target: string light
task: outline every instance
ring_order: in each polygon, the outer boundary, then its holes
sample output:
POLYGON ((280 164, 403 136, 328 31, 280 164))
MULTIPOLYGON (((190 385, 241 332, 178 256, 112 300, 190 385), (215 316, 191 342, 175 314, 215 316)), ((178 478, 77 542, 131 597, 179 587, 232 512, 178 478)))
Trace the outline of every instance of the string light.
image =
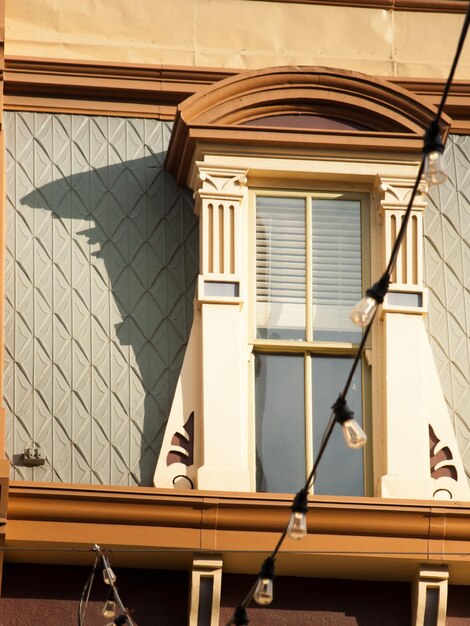
POLYGON ((103 575, 103 579, 105 583, 106 584, 111 586, 112 584, 113 586, 116 581, 116 576, 109 564, 109 562, 106 556, 102 555, 102 559, 103 569, 102 571, 103 575))
POLYGON ((112 623, 113 626, 124 626, 129 623, 128 617, 126 614, 122 614, 117 617, 116 617, 112 623))
POLYGON ((295 495, 291 509, 291 514, 287 529, 287 533, 290 538, 297 540, 302 539, 307 533, 307 525, 306 516, 308 509, 307 493, 303 488, 295 495))
POLYGON ((114 593, 112 589, 109 589, 108 597, 102 611, 103 616, 107 618, 114 618, 116 615, 116 604, 114 596, 114 593))
POLYGON ((261 569, 259 579, 254 592, 254 600, 260 605, 269 605, 273 599, 273 581, 275 577, 275 573, 274 558, 268 557, 263 563, 261 569))
MULTIPOLYGON (((433 184, 440 184, 447 179, 442 163, 443 147, 439 129, 441 116, 470 24, 470 1, 469 3, 453 62, 436 115, 426 132, 424 138, 423 156, 421 160, 415 182, 386 270, 378 282, 366 291, 365 298, 351 311, 351 319, 357 324, 366 328, 343 390, 332 408, 333 412, 323 436, 319 452, 304 488, 294 498, 291 515, 288 526, 282 533, 270 558, 274 559, 281 547, 290 527, 296 522, 291 520, 296 506, 301 500, 301 494, 305 493, 304 503, 307 507, 307 493, 313 485, 317 468, 328 443, 336 423, 341 423, 346 443, 355 449, 365 445, 367 438, 362 429, 353 417, 353 413, 346 404, 346 397, 355 371, 362 357, 363 350, 379 305, 383 303, 406 231, 414 201, 423 175, 433 184)), ((235 611, 233 617, 228 621, 227 626, 234 624, 248 624, 246 608, 253 597, 252 589, 235 611), (242 621, 236 619, 241 606, 243 610, 242 621)))
POLYGON ((119 595, 117 587, 115 586, 116 576, 111 567, 108 559, 103 553, 99 545, 95 544, 92 549, 96 556, 95 563, 92 571, 86 582, 80 599, 78 613, 78 626, 83 626, 90 593, 96 571, 101 567, 105 584, 110 587, 107 599, 102 611, 103 616, 107 618, 114 618, 113 622, 107 626, 137 626, 132 620, 119 595), (115 617, 118 609, 119 615, 115 617))
POLYGON ((388 274, 384 274, 379 281, 367 290, 364 298, 351 310, 350 319, 357 325, 364 327, 370 324, 375 314, 378 305, 383 303, 390 281, 390 277, 388 274))
POLYGON ((341 425, 344 438, 347 446, 353 449, 358 449, 364 447, 367 441, 367 436, 359 424, 354 418, 354 413, 350 410, 344 397, 340 395, 332 407, 335 416, 336 422, 341 425))
POLYGON ((424 159, 424 163, 423 178, 427 181, 429 185, 436 185, 443 184, 448 178, 445 168, 443 156, 444 148, 441 137, 438 120, 434 119, 424 135, 424 145, 423 149, 424 159))

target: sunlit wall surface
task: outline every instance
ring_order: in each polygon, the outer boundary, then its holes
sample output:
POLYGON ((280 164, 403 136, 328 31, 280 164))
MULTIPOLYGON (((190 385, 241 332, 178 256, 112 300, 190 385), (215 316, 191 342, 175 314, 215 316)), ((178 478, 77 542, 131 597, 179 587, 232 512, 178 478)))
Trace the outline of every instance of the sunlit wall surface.
POLYGON ((147 485, 151 483, 192 320, 192 302, 197 271, 197 226, 191 198, 163 169, 163 161, 172 125, 154 120, 78 116, 10 112, 6 114, 7 232, 5 327, 5 404, 7 411, 7 451, 13 463, 12 477, 16 479, 121 485, 147 485), (24 466, 22 452, 32 443, 44 449, 46 464, 33 469, 24 466))
POLYGON ((450 136, 447 142, 445 154, 449 179, 445 184, 430 189, 428 207, 425 213, 425 278, 429 291, 429 304, 428 327, 434 356, 438 369, 441 383, 454 427, 467 474, 470 478, 470 136, 450 136))

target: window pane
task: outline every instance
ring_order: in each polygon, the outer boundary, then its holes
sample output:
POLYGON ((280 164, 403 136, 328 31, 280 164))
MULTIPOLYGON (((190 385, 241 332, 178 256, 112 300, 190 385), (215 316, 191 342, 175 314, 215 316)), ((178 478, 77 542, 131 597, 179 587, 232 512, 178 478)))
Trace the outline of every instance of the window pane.
POLYGON ((305 339, 305 283, 306 279, 305 264, 305 200, 300 198, 258 197, 256 203, 256 278, 257 300, 257 336, 261 338, 284 339, 305 339))
POLYGON ((304 393, 304 357, 295 355, 277 355, 257 354, 255 362, 256 368, 256 443, 257 465, 257 491, 294 493, 305 483, 305 442, 304 393))
POLYGON ((359 200, 323 199, 312 199, 312 232, 313 266, 312 272, 313 288, 313 340, 360 342, 361 332, 349 319, 350 309, 362 298, 361 271, 361 204, 359 200))
MULTIPOLYGON (((353 450, 347 447, 344 441, 340 425, 336 425, 324 455, 318 469, 314 490, 315 494, 346 495, 364 495, 363 459, 363 450, 353 450)), ((321 443, 322 436, 331 415, 331 406, 338 396, 345 382, 353 361, 353 357, 313 356, 312 361, 313 408, 314 453, 315 459, 321 443)), ((356 420, 362 425, 362 388, 360 367, 358 367, 354 376, 347 398, 349 408, 354 412, 356 420)))

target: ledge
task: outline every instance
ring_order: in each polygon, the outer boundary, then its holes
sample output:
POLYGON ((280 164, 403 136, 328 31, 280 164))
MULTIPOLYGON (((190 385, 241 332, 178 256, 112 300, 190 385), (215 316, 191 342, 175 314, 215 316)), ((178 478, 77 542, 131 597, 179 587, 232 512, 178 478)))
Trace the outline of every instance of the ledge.
MULTIPOLYGON (((113 563, 129 566, 163 567, 170 563, 182 568, 189 567, 194 553, 219 554, 223 558, 225 571, 256 572, 263 555, 271 551, 288 520, 291 496, 285 495, 169 490, 24 483, 12 482, 10 486, 5 561, 83 563, 90 562, 90 550, 94 543, 114 552, 113 563)), ((308 526, 309 534, 301 543, 287 539, 279 556, 279 572, 292 575, 312 574, 362 578, 380 576, 394 580, 410 580, 419 562, 449 563, 453 584, 468 584, 470 580, 467 555, 470 551, 470 504, 388 500, 382 499, 317 496, 310 499, 308 526)))

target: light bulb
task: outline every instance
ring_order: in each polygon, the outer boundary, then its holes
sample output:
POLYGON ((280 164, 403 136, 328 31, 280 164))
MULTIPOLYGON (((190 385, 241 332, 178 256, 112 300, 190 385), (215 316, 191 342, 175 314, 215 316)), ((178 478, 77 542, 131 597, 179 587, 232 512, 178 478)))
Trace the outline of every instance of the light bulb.
POLYGON ((447 180, 448 176, 445 169, 444 161, 442 152, 439 150, 433 150, 426 154, 423 173, 423 178, 427 181, 429 185, 439 185, 443 183, 447 180))
POLYGON ((354 419, 348 419, 341 424, 342 429, 344 438, 347 445, 351 448, 356 449, 364 447, 367 441, 367 436, 360 426, 358 422, 354 419))
POLYGON ((368 326, 371 322, 373 318, 376 309, 378 305, 378 303, 373 297, 369 296, 365 296, 359 303, 354 306, 350 313, 350 319, 356 324, 362 327, 368 326))
POLYGON ((272 602, 273 598, 273 580, 270 578, 260 578, 257 584, 254 594, 254 599, 258 604, 263 605, 268 605, 272 602))
POLYGON ((270 556, 265 559, 262 565, 257 583, 253 595, 255 601, 261 605, 267 605, 271 603, 273 598, 273 581, 275 577, 275 557, 270 556))
POLYGON ((293 511, 291 514, 287 529, 287 533, 290 538, 298 540, 302 539, 307 533, 306 513, 301 511, 293 511))
POLYGON ((116 603, 113 599, 108 599, 105 604, 102 611, 103 616, 107 618, 114 618, 116 614, 116 603))
POLYGON ((103 577, 105 584, 110 585, 114 584, 116 580, 116 576, 111 568, 109 564, 109 562, 105 556, 102 557, 103 561, 103 577))

